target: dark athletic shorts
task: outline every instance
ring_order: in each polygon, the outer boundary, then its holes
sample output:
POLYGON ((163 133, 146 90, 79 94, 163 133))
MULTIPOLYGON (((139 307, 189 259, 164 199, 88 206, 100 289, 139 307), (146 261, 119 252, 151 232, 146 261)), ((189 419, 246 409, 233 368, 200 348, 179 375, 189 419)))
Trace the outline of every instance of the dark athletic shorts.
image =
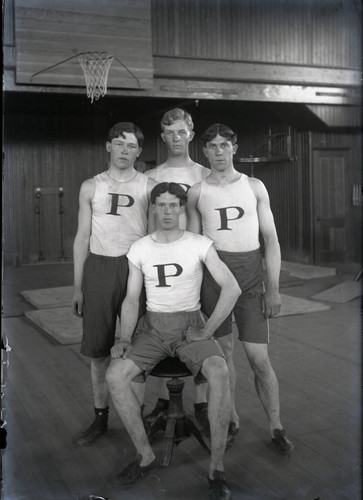
MULTIPOLYGON (((269 343, 269 325, 262 312, 262 300, 264 293, 263 273, 260 249, 248 252, 232 252, 218 251, 219 257, 228 267, 236 279, 242 291, 241 295, 238 299, 233 311, 235 318, 239 334, 239 339, 247 342, 258 343, 269 343)), ((201 300, 202 310, 207 316, 211 315, 219 298, 220 288, 214 280, 207 269, 205 267, 201 293, 201 300)), ((232 319, 230 315, 214 333, 215 339, 232 333, 232 319)))
POLYGON ((217 341, 213 338, 208 340, 186 343, 186 330, 190 326, 203 328, 206 321, 200 311, 185 312, 163 313, 152 312, 148 311, 139 321, 138 326, 132 340, 132 348, 127 357, 143 370, 146 377, 154 367, 167 356, 178 357, 187 366, 194 376, 199 373, 203 363, 208 357, 217 355, 224 358, 223 352, 217 341))
MULTIPOLYGON (((86 356, 93 358, 105 357, 109 355, 111 349, 114 344, 116 323, 118 316, 120 316, 122 302, 126 294, 128 274, 128 261, 126 256, 112 257, 97 255, 90 253, 85 262, 84 269, 83 292, 84 296, 83 319, 83 336, 81 346, 81 353, 86 356)), ((140 317, 145 311, 145 298, 143 293, 140 299, 140 317)))

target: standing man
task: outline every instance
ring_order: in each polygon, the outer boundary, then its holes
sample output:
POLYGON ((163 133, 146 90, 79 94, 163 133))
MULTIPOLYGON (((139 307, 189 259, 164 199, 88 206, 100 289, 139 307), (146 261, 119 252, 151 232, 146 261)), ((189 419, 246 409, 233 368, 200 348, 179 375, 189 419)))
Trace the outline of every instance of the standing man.
MULTIPOLYGON (((188 228, 197 233, 201 232, 213 240, 221 260, 230 268, 243 292, 233 310, 241 341, 254 374, 256 391, 267 414, 272 442, 277 452, 286 456, 290 455, 294 446, 286 437, 280 418, 279 390, 278 381, 268 356, 269 329, 268 318, 272 317, 280 311, 279 279, 281 259, 279 243, 266 189, 261 181, 247 176, 236 171, 233 164, 233 157, 237 150, 237 136, 228 126, 221 124, 213 124, 202 134, 203 151, 211 166, 211 174, 207 179, 191 188, 188 197, 188 228), (260 231, 264 241, 267 276, 266 289, 263 282, 263 273, 259 239, 260 231)), ((203 309, 208 315, 218 297, 218 288, 209 275, 205 275, 205 281, 203 309)), ((214 334, 218 339, 218 331, 214 334)))
POLYGON ((107 170, 83 182, 80 190, 79 201, 78 228, 74 243, 74 290, 71 304, 73 313, 83 319, 83 336, 80 352, 91 359, 91 377, 94 403, 95 421, 77 438, 77 443, 82 446, 92 444, 96 439, 107 431, 109 394, 105 378, 106 371, 110 361, 110 350, 114 343, 116 322, 126 290, 128 274, 128 264, 126 255, 132 243, 147 234, 149 202, 149 195, 155 183, 144 175, 134 169, 134 163, 141 153, 144 138, 141 130, 131 122, 119 122, 110 129, 106 146, 109 156, 109 165, 107 170))
MULTIPOLYGON (((200 182, 207 177, 210 173, 209 169, 193 161, 189 155, 189 145, 194 137, 194 126, 191 115, 183 109, 175 108, 165 113, 161 120, 161 137, 167 148, 167 158, 165 162, 158 166, 145 172, 145 175, 159 183, 164 182, 174 182, 180 184, 186 192, 196 183, 200 182)), ((180 229, 186 229, 186 214, 182 213, 180 219, 180 229)))
POLYGON ((126 297, 122 305, 121 318, 121 341, 112 348, 112 360, 106 376, 115 407, 136 448, 136 459, 117 475, 115 482, 123 486, 132 484, 145 473, 156 466, 155 456, 147 438, 141 415, 141 405, 131 386, 131 381, 143 371, 147 375, 157 363, 169 356, 178 356, 195 376, 201 371, 208 381, 210 389, 208 412, 211 429, 211 455, 208 479, 210 484, 210 499, 231 499, 231 491, 225 480, 223 459, 226 442, 230 408, 229 375, 223 352, 213 336, 215 330, 230 313, 241 292, 232 274, 218 257, 211 240, 203 236, 187 232, 179 228, 179 216, 183 212, 186 199, 185 191, 177 184, 164 182, 155 186, 151 194, 151 200, 156 220, 156 231, 134 243, 127 254, 130 268, 126 297), (200 311, 200 291, 204 263, 222 290, 213 311, 207 321, 200 311), (137 324, 139 297, 145 282, 147 313, 140 320, 134 336, 132 336, 137 324))
MULTIPOLYGON (((164 113, 160 123, 162 132, 161 137, 167 148, 167 158, 165 162, 155 168, 148 170, 145 174, 154 180, 158 183, 165 182, 173 182, 178 183, 187 193, 191 186, 205 179, 210 173, 209 169, 193 161, 189 155, 189 145, 194 137, 194 126, 191 115, 183 109, 175 108, 164 113)), ((207 410, 207 384, 204 377, 199 377, 196 381, 195 417, 203 429, 208 439, 210 434, 207 410)), ((151 426, 162 414, 166 415, 169 403, 165 380, 160 379, 158 383, 160 397, 151 413, 144 417, 144 421, 147 426, 151 426)), ((180 216, 180 229, 186 229, 187 223, 187 219, 184 209, 180 216)))

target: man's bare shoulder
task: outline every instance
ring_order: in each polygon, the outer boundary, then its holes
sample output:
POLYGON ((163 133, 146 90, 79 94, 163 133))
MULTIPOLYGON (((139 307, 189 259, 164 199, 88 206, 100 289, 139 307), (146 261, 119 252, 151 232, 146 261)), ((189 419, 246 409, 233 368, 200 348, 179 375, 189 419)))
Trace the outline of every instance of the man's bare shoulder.
POLYGON ((248 181, 251 188, 254 194, 258 200, 261 200, 268 199, 268 193, 266 188, 263 182, 259 179, 252 177, 248 177, 248 181))
POLYGON ((257 190, 257 191, 266 189, 264 184, 260 179, 253 177, 251 177, 247 176, 248 181, 250 186, 253 190, 257 190))
POLYGON ((199 196, 201 189, 201 182, 198 182, 193 185, 192 185, 188 191, 188 197, 191 196, 199 196))
POLYGON ((94 178, 90 178, 83 181, 83 182, 80 189, 80 195, 85 198, 89 199, 93 197, 95 188, 95 183, 94 178))

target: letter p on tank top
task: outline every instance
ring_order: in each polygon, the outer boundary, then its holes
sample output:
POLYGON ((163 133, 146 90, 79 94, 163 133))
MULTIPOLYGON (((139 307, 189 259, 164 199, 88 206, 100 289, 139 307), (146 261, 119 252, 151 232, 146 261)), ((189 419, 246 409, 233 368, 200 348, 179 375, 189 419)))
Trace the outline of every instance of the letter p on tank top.
POLYGON ((92 223, 90 245, 91 252, 99 255, 110 256, 121 256, 127 253, 131 244, 147 234, 147 217, 148 207, 147 186, 148 178, 143 174, 137 171, 134 178, 126 182, 116 182, 104 171, 94 177, 95 185, 95 190, 92 202, 92 223))
POLYGON ((235 182, 224 185, 220 185, 208 184, 205 179, 201 184, 201 191, 197 207, 201 214, 202 218, 202 222, 203 234, 214 241, 216 249, 231 252, 242 252, 254 250, 260 247, 259 240, 259 226, 257 210, 257 200, 249 184, 248 178, 245 174, 241 174, 241 177, 235 182))

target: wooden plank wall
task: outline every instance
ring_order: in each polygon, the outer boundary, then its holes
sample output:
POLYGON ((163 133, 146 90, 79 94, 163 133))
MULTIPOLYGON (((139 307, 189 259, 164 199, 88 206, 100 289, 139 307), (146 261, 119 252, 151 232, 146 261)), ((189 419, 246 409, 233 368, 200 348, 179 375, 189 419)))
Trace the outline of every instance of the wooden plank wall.
MULTIPOLYGON (((125 120, 124 116, 117 118, 95 113, 93 115, 57 113, 50 114, 16 114, 10 113, 5 116, 4 139, 4 157, 3 196, 4 226, 3 247, 5 263, 26 264, 39 262, 39 223, 41 223, 41 244, 45 261, 50 262, 59 261, 61 254, 61 244, 58 187, 64 187, 64 251, 66 261, 72 260, 72 246, 77 227, 78 197, 80 186, 83 181, 107 168, 108 156, 105 147, 109 128, 116 122, 125 120), (40 217, 35 214, 36 204, 35 187, 54 188, 55 193, 41 196, 40 217)), ((157 127, 154 120, 148 119, 140 121, 134 120, 144 133, 145 141, 141 160, 150 164, 156 164, 157 127)), ((127 115, 126 120, 132 120, 132 116, 127 115)))
MULTIPOLYGON (((4 233, 4 243, 5 261, 15 263, 30 263, 38 261, 39 253, 38 225, 39 217, 34 212, 36 201, 34 193, 36 187, 64 187, 64 240, 65 256, 68 261, 72 258, 72 247, 77 225, 78 193, 82 181, 105 169, 107 165, 107 154, 104 146, 106 138, 107 128, 102 118, 90 119, 83 116, 41 115, 7 115, 6 120, 4 148, 5 156, 3 185, 4 233)), ((41 207, 41 233, 44 256, 47 261, 57 261, 60 256, 61 245, 60 236, 60 223, 58 195, 42 196, 41 207)))
MULTIPOLYGON (((104 146, 110 119, 103 116, 92 117, 79 115, 15 115, 6 116, 5 139, 4 192, 3 196, 4 214, 4 243, 5 261, 12 263, 29 263, 38 261, 39 251, 38 226, 39 218, 34 213, 36 201, 33 190, 37 187, 64 187, 64 247, 66 260, 72 260, 72 246, 77 225, 78 193, 82 181, 106 168, 107 158, 104 146)), ((313 236, 311 229, 312 205, 312 171, 310 167, 310 135, 312 148, 347 148, 351 153, 348 169, 349 197, 353 184, 361 185, 361 134, 316 133, 299 132, 291 128, 291 154, 297 161, 254 166, 254 176, 261 179, 268 189, 284 259, 312 263, 313 236)), ((238 133, 239 157, 247 157, 262 151, 261 147, 264 137, 270 133, 288 132, 288 125, 281 122, 272 123, 270 128, 263 123, 249 127, 238 124, 238 117, 229 118, 220 114, 217 120, 230 124, 238 133)), ((43 222, 42 235, 46 261, 58 261, 60 254, 60 218, 58 212, 58 197, 43 196, 42 215, 47 217, 43 222)), ((160 138, 158 120, 148 120, 139 124, 147 137, 141 160, 158 164, 166 160, 166 151, 160 138)), ((348 217, 348 251, 347 260, 360 261, 361 249, 358 227, 361 223, 361 207, 354 207, 351 202, 348 217)), ((193 111, 193 119, 198 126, 197 137, 191 142, 190 155, 195 161, 207 165, 198 137, 204 128, 203 118, 193 111)), ((236 167, 250 176, 251 170, 250 164, 236 167)))
POLYGON ((151 88, 153 73, 151 35, 151 13, 150 0, 124 0, 117 2, 110 0, 103 0, 102 5, 96 0, 15 0, 16 64, 16 83, 84 86, 84 77, 76 55, 85 52, 112 52, 115 56, 109 74, 108 86, 116 88, 151 88), (63 63, 51 69, 43 71, 63 61, 63 63))
MULTIPOLYGON (((264 183, 269 193, 271 206, 274 216, 282 252, 283 258, 287 260, 296 260, 301 261, 303 257, 303 252, 302 248, 304 220, 308 213, 302 212, 302 206, 305 201, 303 197, 303 178, 308 175, 308 170, 303 170, 303 166, 309 151, 304 148, 301 139, 300 134, 292 130, 291 133, 291 155, 297 159, 291 162, 265 163, 255 164, 253 167, 253 175, 264 183)), ((266 132, 276 134, 281 132, 288 133, 288 126, 285 124, 275 124, 266 132)), ((254 135, 252 139, 261 141, 265 134, 261 133, 254 135)), ((249 167, 245 166, 244 170, 248 173, 249 167)), ((274 154, 279 155, 278 148, 274 154)), ((281 154, 286 153, 282 149, 281 154)))
POLYGON ((349 127, 362 128, 362 110, 360 106, 355 107, 349 106, 340 106, 318 105, 312 105, 307 106, 310 110, 320 118, 326 125, 334 127, 349 127))
POLYGON ((360 16, 356 4, 349 0, 273 0, 233 0, 226 2, 226 0, 152 0, 153 55, 159 56, 190 57, 252 62, 263 62, 339 68, 361 68, 361 48, 358 42, 361 35, 360 16))

